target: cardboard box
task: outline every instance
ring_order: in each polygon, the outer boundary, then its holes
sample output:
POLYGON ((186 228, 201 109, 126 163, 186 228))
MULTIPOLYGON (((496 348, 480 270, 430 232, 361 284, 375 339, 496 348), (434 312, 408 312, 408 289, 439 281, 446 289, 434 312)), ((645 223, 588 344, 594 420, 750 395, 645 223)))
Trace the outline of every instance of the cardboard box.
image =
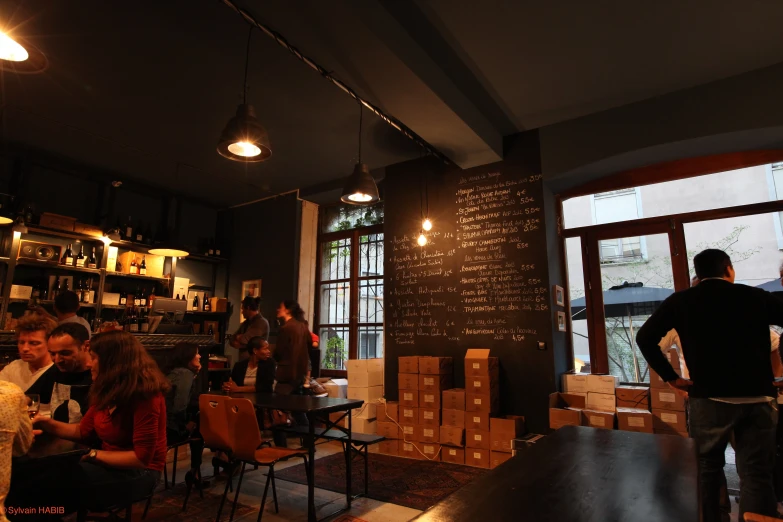
POLYGON ((578 395, 559 393, 552 393, 549 397, 549 412, 550 428, 555 429, 568 425, 578 426, 582 426, 582 411, 585 407, 586 403, 585 398, 578 395))
POLYGON ((401 373, 415 374, 419 373, 419 363, 418 365, 419 357, 417 356, 410 356, 406 357, 398 357, 398 372, 401 373))
POLYGON ((471 376, 466 378, 466 392, 476 394, 489 396, 490 395, 498 393, 499 379, 495 376, 471 376))
POLYGON ((398 413, 399 403, 390 401, 386 401, 385 403, 378 403, 376 407, 376 419, 380 421, 384 421, 389 422, 392 420, 396 422, 399 420, 398 413))
POLYGON ((622 408, 617 408, 618 429, 624 431, 629 431, 645 433, 653 433, 653 417, 651 412, 644 409, 622 408))
POLYGON ((114 293, 104 292, 102 298, 102 304, 107 305, 112 305, 117 306, 119 305, 120 295, 119 293, 114 293))
POLYGON ((617 377, 609 375, 597 375, 591 374, 587 376, 587 390, 588 394, 592 392, 614 395, 618 381, 617 377))
POLYGON ((420 451, 420 449, 414 443, 410 442, 400 442, 399 455, 403 457, 419 460, 425 460, 425 458, 420 451))
POLYGON ((466 424, 465 421, 466 412, 462 410, 451 410, 443 409, 441 413, 441 424, 445 426, 450 426, 459 427, 464 429, 466 424))
POLYGON ((363 387, 354 387, 349 384, 347 390, 347 398, 358 400, 362 400, 366 403, 375 402, 383 397, 383 386, 363 387))
POLYGON ((399 440, 385 440, 378 443, 379 449, 379 453, 387 455, 391 455, 396 456, 399 454, 399 440))
POLYGON ((453 375, 453 362, 451 357, 419 357, 419 374, 438 375, 453 375))
POLYGON ((480 468, 489 469, 490 465, 490 451, 486 449, 469 448, 465 450, 465 464, 471 466, 480 468))
POLYGON ((352 418, 354 419, 375 420, 377 417, 377 403, 366 403, 362 407, 352 411, 352 418))
POLYGON ((456 388, 454 389, 446 390, 442 392, 442 408, 452 410, 465 410, 466 404, 466 393, 465 389, 456 388))
POLYGON ((108 252, 106 270, 108 272, 116 272, 116 266, 119 253, 118 247, 114 246, 108 246, 108 252))
POLYGON ((477 448, 489 450, 491 446, 491 431, 467 429, 465 433, 466 447, 469 448, 477 448))
POLYGON ((490 451, 490 469, 494 469, 505 462, 511 459, 512 455, 510 452, 506 453, 507 452, 490 451))
POLYGON ((449 463, 463 465, 465 464, 465 450, 460 448, 448 447, 442 447, 441 461, 449 463))
POLYGON ((399 439, 411 442, 409 441, 416 441, 417 437, 416 425, 402 425, 401 437, 399 439))
POLYGON ((441 393, 438 391, 419 391, 419 407, 439 409, 441 408, 441 393))
POLYGON ((350 387, 368 387, 383 386, 383 372, 378 372, 374 371, 372 372, 356 372, 348 374, 348 379, 350 387))
POLYGON ((491 396, 466 393, 466 411, 470 412, 474 412, 494 414, 498 412, 499 408, 499 394, 489 395, 491 396))
POLYGON ((400 406, 415 407, 419 407, 419 392, 410 390, 399 390, 399 394, 398 397, 400 406))
POLYGON ((209 298, 211 310, 213 312, 227 312, 228 302, 227 298, 211 297, 209 298))
POLYGON ((438 443, 440 439, 440 431, 439 427, 431 426, 416 426, 415 431, 414 440, 421 442, 428 443, 438 443))
POLYGON ((476 376, 497 376, 499 367, 498 358, 489 356, 490 349, 473 348, 467 350, 465 358, 465 378, 476 376))
POLYGON ((411 425, 409 426, 417 425, 419 421, 419 408, 415 407, 404 406, 400 406, 399 411, 399 419, 398 421, 400 425, 411 425))
POLYGON ((607 394, 592 392, 588 392, 587 396, 586 407, 592 410, 612 412, 616 411, 616 398, 614 394, 607 394))
POLYGON ((492 452, 504 452, 511 453, 512 449, 512 440, 516 439, 526 433, 525 418, 522 416, 508 416, 504 418, 491 418, 490 422, 491 448, 492 452))
MULTIPOLYGON (((156 255, 149 254, 142 252, 128 251, 118 255, 118 260, 121 264, 121 272, 125 274, 130 274, 130 265, 135 256, 137 264, 140 264, 144 258, 147 271, 146 276, 163 278, 163 272, 165 257, 156 255)), ((200 303, 203 302, 200 298, 200 303)))
POLYGON ((384 372, 383 358, 374 358, 372 359, 350 359, 345 362, 349 380, 354 374, 362 373, 379 372, 384 372))
POLYGON ((351 423, 352 433, 359 433, 375 435, 377 430, 377 423, 375 419, 371 419, 352 418, 351 423))
POLYGON ((669 388, 666 382, 662 380, 662 378, 651 368, 649 369, 650 379, 650 385, 651 389, 669 388))
POLYGON ((441 424, 441 410, 436 408, 419 408, 419 424, 423 426, 432 426, 439 427, 441 424))
POLYGON ((419 374, 419 380, 418 389, 421 391, 428 391, 441 393, 445 390, 451 389, 453 385, 453 380, 452 375, 437 375, 419 374))
POLYGON ((347 398, 348 387, 348 383, 347 379, 333 379, 323 384, 323 385, 327 391, 329 397, 338 398, 347 398))
POLYGON ((76 222, 74 225, 73 232, 86 235, 93 237, 97 239, 101 239, 104 235, 103 230, 99 227, 94 225, 76 222))
POLYGON ((40 217, 39 222, 40 227, 73 232, 74 228, 76 222, 76 218, 43 212, 40 217))
POLYGON ((678 432, 687 432, 688 428, 686 419, 686 415, 684 411, 659 410, 653 409, 652 413, 653 417, 653 429, 655 433, 658 430, 670 430, 678 432))
POLYGON ((674 391, 674 390, 667 386, 665 389, 655 389, 651 390, 651 405, 653 410, 662 410, 685 411, 685 398, 674 391))
POLYGON ((376 423, 376 434, 384 437, 388 439, 399 439, 402 435, 397 425, 392 422, 388 422, 377 420, 376 423))
POLYGON ((583 425, 586 426, 596 428, 614 430, 615 428, 615 413, 613 412, 597 411, 589 409, 585 409, 583 412, 583 425))
POLYGON ((465 422, 464 423, 466 429, 487 430, 491 430, 490 417, 490 413, 466 412, 464 418, 465 422))
POLYGON ((398 390, 419 390, 419 374, 398 373, 398 390))
POLYGON ((576 392, 583 393, 587 393, 587 379, 588 373, 568 373, 562 375, 562 388, 565 393, 572 393, 576 392))
POLYGON ((616 406, 619 408, 626 408, 649 409, 649 402, 650 388, 643 386, 618 386, 616 389, 616 406))
POLYGON ((440 435, 439 443, 449 446, 464 447, 465 443, 465 431, 463 428, 451 426, 441 426, 439 431, 440 435))
POLYGON ((426 459, 437 462, 441 461, 441 445, 436 443, 428 443, 426 442, 421 444, 421 449, 426 459))

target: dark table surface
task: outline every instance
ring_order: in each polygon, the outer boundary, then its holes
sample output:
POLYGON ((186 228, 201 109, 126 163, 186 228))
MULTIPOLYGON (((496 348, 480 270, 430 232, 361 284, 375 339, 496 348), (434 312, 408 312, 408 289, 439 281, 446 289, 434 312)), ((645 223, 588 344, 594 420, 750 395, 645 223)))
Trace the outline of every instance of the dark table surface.
MULTIPOLYGON (((326 413, 359 408, 364 404, 362 400, 307 396, 303 395, 286 395, 262 393, 230 393, 231 397, 250 399, 255 407, 279 410, 298 413, 326 413)), ((212 394, 223 395, 230 395, 222 392, 212 392, 212 394)))
POLYGON ((699 522, 696 444, 693 440, 675 436, 656 435, 581 427, 566 426, 445 499, 414 520, 430 522, 447 522, 490 520, 494 522, 530 520, 574 522, 699 522))
POLYGON ((36 436, 28 453, 22 456, 13 458, 13 466, 26 463, 48 461, 63 458, 76 458, 89 452, 89 447, 81 444, 52 436, 48 434, 44 434, 36 436))

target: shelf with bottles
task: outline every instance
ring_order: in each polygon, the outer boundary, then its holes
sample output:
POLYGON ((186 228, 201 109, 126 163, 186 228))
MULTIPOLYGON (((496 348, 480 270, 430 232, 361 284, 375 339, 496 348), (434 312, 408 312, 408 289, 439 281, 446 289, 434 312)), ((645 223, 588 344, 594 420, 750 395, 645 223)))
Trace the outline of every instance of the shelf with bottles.
POLYGON ((24 259, 18 259, 16 263, 18 266, 33 267, 41 269, 49 269, 70 271, 77 272, 88 273, 96 275, 100 274, 100 269, 87 268, 65 265, 60 263, 56 264, 52 262, 46 262, 24 259))
POLYGON ((163 277, 157 277, 145 275, 129 274, 122 273, 116 272, 111 272, 107 271, 106 274, 107 277, 114 277, 121 278, 136 279, 152 281, 159 282, 165 282, 169 280, 169 278, 163 277))

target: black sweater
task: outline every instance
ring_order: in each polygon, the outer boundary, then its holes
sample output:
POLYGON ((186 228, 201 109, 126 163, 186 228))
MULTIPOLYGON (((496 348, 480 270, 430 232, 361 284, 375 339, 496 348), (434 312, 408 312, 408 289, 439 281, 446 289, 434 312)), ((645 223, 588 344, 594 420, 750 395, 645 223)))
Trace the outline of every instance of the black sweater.
MULTIPOLYGON (((264 361, 259 361, 257 367, 257 374, 255 388, 257 393, 272 393, 274 384, 276 365, 274 360, 271 358, 264 361)), ((238 386, 244 386, 244 381, 248 366, 248 359, 236 363, 232 369, 231 378, 238 386)))
POLYGON ((670 329, 676 329, 682 343, 681 348, 694 385, 689 392, 692 397, 737 397, 776 396, 770 357, 771 348, 769 325, 783 326, 783 301, 763 290, 716 279, 703 280, 698 286, 671 295, 637 332, 637 343, 648 364, 666 381, 675 380, 678 376, 663 354, 658 344, 670 329))

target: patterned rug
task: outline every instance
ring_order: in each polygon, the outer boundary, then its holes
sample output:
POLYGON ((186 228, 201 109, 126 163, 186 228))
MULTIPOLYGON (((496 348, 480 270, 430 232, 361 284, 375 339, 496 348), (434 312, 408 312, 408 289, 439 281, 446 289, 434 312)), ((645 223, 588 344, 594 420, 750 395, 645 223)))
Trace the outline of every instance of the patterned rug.
MULTIPOLYGON (((183 484, 178 484, 173 489, 165 490, 159 489, 154 496, 148 513, 144 522, 175 521, 185 520, 199 522, 213 522, 216 516, 221 497, 219 494, 204 492, 204 499, 200 498, 198 491, 194 488, 189 498, 186 512, 182 512, 182 507, 187 487, 183 484)), ((238 519, 251 513, 257 513, 258 508, 254 508, 238 503, 234 517, 238 519)), ((231 510, 231 503, 234 494, 229 494, 222 512, 221 520, 228 520, 231 510)), ((141 520, 145 502, 134 504, 132 517, 134 521, 141 520)))
MULTIPOLYGON (((483 474, 486 470, 440 462, 422 461, 378 454, 369 454, 369 498, 423 511, 483 474)), ((346 473, 344 455, 339 453, 316 460, 315 477, 316 487, 344 494, 346 473)), ((301 484, 308 484, 304 465, 300 464, 276 473, 275 478, 301 484)), ((355 458, 352 467, 352 493, 364 492, 364 466, 362 460, 355 458)))

